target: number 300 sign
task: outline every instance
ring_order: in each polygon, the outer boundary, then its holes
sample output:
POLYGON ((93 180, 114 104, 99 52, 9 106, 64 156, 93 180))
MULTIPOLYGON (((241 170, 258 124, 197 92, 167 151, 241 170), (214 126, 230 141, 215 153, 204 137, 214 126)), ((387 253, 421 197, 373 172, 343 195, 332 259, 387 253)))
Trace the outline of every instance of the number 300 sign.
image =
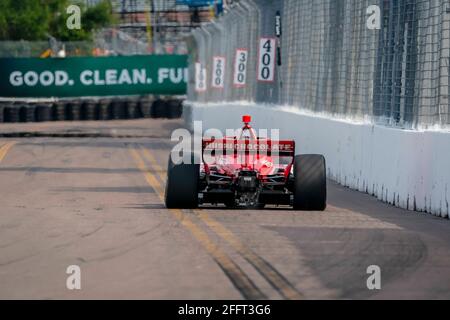
POLYGON ((236 51, 235 62, 234 66, 235 66, 233 83, 235 87, 245 87, 246 83, 247 73, 248 51, 248 50, 243 48, 241 49, 237 49, 236 51))
POLYGON ((274 81, 276 53, 276 38, 261 38, 259 44, 258 70, 258 81, 270 82, 274 81))

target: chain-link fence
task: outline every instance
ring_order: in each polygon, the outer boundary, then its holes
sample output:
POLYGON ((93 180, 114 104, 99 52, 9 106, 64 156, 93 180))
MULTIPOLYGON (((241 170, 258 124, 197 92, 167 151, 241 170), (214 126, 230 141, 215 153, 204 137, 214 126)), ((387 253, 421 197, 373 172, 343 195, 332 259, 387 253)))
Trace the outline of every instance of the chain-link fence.
POLYGON ((352 118, 368 118, 380 123, 402 127, 425 127, 435 125, 450 126, 449 84, 450 28, 450 3, 443 0, 242 0, 226 15, 212 23, 194 31, 190 40, 191 52, 191 83, 189 91, 190 100, 207 102, 230 101, 242 100, 293 106, 304 109, 352 118), (245 84, 236 86, 236 55, 238 49, 245 49, 248 53, 245 84), (223 85, 214 88, 211 84, 215 77, 213 67, 214 57, 224 57, 226 65, 223 85), (275 54, 264 57, 261 53, 261 38, 277 40, 265 44, 269 52, 274 43, 277 47, 275 54), (206 90, 196 90, 196 83, 199 73, 195 71, 196 65, 201 67, 202 77, 206 77, 206 90), (276 33, 277 17, 281 18, 282 35, 276 33), (272 81, 264 81, 262 71, 272 81), (260 67, 260 63, 268 65, 267 71, 260 67), (275 74, 269 76, 272 67, 275 74))
POLYGON ((60 50, 64 50, 66 56, 93 56, 100 50, 106 52, 107 47, 97 46, 95 42, 89 41, 83 41, 61 42, 57 41, 53 38, 48 41, 0 41, 0 58, 16 58, 43 57, 56 56, 60 50))
POLYGON ((107 28, 99 31, 95 34, 93 41, 78 41, 64 42, 51 38, 47 41, 0 41, 0 57, 44 57, 47 51, 52 50, 50 55, 56 56, 59 51, 63 49, 66 56, 94 56, 137 55, 143 55, 152 53, 161 54, 187 54, 186 42, 182 41, 175 42, 169 41, 156 41, 152 44, 153 50, 147 43, 134 38, 126 33, 113 28, 107 28))

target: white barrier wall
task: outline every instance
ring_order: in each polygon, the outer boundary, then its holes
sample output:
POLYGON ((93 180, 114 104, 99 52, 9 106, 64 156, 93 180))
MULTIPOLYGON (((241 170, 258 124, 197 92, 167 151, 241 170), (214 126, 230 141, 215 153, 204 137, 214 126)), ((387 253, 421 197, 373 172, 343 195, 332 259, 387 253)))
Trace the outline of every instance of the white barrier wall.
POLYGON ((185 115, 187 125, 191 126, 193 121, 203 121, 203 129, 217 128, 222 130, 241 127, 242 114, 252 115, 252 123, 255 129, 280 129, 280 139, 296 139, 297 153, 320 153, 326 157, 328 177, 345 186, 374 195, 381 200, 405 209, 422 211, 443 217, 449 217, 450 185, 450 132, 434 131, 417 131, 396 129, 375 125, 368 122, 359 123, 310 114, 302 113, 295 109, 283 108, 250 104, 209 104, 187 103, 185 115))

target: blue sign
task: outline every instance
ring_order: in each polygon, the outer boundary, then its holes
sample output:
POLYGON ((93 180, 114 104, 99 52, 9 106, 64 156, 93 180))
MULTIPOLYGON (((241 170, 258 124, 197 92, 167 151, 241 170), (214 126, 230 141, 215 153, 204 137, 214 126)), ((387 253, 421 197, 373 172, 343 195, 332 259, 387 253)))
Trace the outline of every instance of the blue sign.
POLYGON ((223 2, 223 0, 176 0, 176 4, 179 5, 186 5, 190 7, 197 7, 208 6, 217 5, 222 6, 223 2))

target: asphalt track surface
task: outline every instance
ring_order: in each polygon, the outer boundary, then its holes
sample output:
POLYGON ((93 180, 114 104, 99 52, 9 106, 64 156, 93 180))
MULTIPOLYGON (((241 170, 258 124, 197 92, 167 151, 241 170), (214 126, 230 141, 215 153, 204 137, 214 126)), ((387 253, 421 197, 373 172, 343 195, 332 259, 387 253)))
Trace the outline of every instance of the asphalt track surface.
POLYGON ((304 212, 275 207, 264 210, 231 210, 209 206, 198 210, 167 210, 162 203, 167 158, 172 144, 169 139, 172 130, 182 126, 181 120, 149 120, 125 121, 0 125, 0 189, 0 299, 9 299, 323 299, 450 299, 450 224, 448 220, 395 208, 380 202, 368 195, 349 190, 330 181, 328 185, 328 209, 324 212, 304 212), (66 285, 68 265, 78 265, 81 269, 81 290, 67 290, 66 285), (368 290, 366 283, 370 264, 381 267, 381 290, 368 290))

